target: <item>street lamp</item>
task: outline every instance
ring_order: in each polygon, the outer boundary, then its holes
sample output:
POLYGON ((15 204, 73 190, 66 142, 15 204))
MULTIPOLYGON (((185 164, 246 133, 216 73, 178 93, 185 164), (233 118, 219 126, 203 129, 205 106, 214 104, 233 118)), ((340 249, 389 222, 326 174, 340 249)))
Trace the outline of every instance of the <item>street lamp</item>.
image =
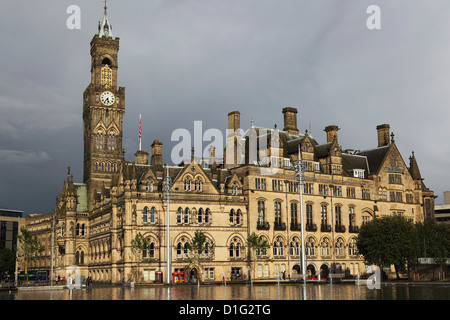
POLYGON ((167 284, 171 283, 170 273, 171 269, 171 256, 170 235, 170 196, 172 184, 169 174, 169 171, 167 163, 166 166, 166 177, 163 186, 163 190, 165 194, 165 198, 167 207, 166 221, 167 227, 167 237, 166 241, 167 251, 167 284))
POLYGON ((302 193, 304 182, 304 164, 301 158, 300 144, 298 147, 298 160, 294 168, 296 173, 298 174, 299 190, 300 209, 301 239, 301 262, 300 260, 302 273, 304 283, 306 284, 305 250, 304 235, 304 227, 303 208, 302 193))
POLYGON ((332 280, 333 266, 335 269, 336 265, 335 260, 335 256, 334 229, 335 227, 334 222, 333 203, 333 197, 334 189, 335 187, 331 184, 329 185, 331 197, 331 216, 332 222, 331 226, 332 232, 332 240, 331 249, 332 247, 331 253, 333 257, 333 264, 331 265, 330 272, 330 281, 332 284, 332 280))

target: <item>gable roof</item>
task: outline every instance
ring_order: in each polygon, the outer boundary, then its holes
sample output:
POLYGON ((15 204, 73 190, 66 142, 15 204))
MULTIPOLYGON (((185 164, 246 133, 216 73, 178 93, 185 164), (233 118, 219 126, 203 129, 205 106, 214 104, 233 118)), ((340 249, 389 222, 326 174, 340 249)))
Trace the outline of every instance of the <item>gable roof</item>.
POLYGON ((368 164, 370 172, 374 174, 374 173, 378 173, 379 170, 384 160, 389 149, 390 145, 386 145, 388 146, 384 146, 373 149, 362 151, 357 152, 355 153, 356 155, 365 156, 367 159, 368 164))

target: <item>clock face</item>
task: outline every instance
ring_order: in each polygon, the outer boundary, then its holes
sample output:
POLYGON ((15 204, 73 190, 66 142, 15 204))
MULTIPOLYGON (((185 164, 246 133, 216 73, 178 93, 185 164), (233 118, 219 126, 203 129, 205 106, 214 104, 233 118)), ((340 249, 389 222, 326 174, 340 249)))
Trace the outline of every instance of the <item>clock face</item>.
POLYGON ((114 103, 115 99, 114 95, 113 93, 109 91, 106 91, 102 93, 100 97, 101 101, 104 105, 110 106, 114 103))

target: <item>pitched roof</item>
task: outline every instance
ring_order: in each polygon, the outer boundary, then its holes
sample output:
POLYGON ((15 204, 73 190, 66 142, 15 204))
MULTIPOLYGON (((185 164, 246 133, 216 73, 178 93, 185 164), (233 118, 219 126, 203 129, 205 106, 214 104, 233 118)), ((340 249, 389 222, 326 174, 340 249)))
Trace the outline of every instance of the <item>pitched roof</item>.
POLYGON ((367 157, 367 161, 369 166, 369 169, 371 173, 377 173, 389 149, 389 144, 388 146, 384 146, 373 149, 362 151, 357 152, 354 154, 367 157))

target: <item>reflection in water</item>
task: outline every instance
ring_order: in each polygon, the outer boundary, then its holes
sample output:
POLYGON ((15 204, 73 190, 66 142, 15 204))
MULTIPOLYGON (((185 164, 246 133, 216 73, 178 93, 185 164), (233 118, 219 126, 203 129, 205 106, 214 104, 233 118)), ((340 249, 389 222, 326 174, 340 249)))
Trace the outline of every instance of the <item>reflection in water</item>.
POLYGON ((298 284, 248 285, 229 285, 211 285, 195 286, 185 285, 168 287, 164 286, 153 286, 132 288, 119 286, 115 287, 94 287, 81 289, 26 292, 21 291, 16 293, 0 292, 0 300, 450 300, 450 284, 427 285, 423 284, 401 284, 395 285, 383 284, 379 290, 371 289, 364 285, 344 284, 298 284))

